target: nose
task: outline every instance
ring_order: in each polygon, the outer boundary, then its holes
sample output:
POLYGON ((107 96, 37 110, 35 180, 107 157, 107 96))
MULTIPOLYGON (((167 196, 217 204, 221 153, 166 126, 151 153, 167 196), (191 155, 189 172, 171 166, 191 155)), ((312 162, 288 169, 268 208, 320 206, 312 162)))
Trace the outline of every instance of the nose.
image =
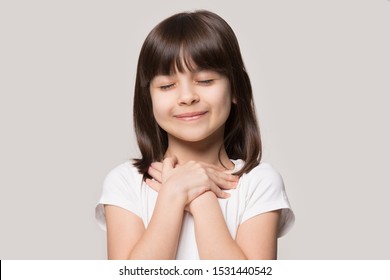
POLYGON ((196 92, 194 85, 193 85, 190 83, 182 83, 179 87, 179 93, 178 100, 177 100, 179 105, 191 105, 196 103, 199 102, 199 96, 196 92))

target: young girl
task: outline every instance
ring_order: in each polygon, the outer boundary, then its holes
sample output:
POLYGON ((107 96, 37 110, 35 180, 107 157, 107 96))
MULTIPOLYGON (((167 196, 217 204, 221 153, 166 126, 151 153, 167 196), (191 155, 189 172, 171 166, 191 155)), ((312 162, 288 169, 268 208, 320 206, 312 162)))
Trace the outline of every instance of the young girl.
POLYGON ((139 57, 134 98, 134 125, 142 158, 126 162, 112 170, 105 179, 102 196, 96 209, 96 216, 99 223, 107 231, 108 259, 277 259, 277 238, 288 231, 294 220, 281 177, 269 164, 261 163, 261 141, 255 114, 251 85, 242 60, 237 40, 230 26, 219 15, 206 11, 175 14, 160 23, 150 32, 144 43, 139 57))

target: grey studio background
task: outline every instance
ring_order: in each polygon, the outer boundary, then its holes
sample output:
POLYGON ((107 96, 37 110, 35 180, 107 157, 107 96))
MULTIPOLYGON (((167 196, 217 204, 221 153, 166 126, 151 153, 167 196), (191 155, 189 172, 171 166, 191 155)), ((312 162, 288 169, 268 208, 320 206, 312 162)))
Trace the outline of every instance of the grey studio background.
POLYGON ((337 0, 189 1, 89 1, 85 0, 51 1, 10 1, 0 0, 0 127, 0 259, 106 259, 105 233, 98 228, 94 218, 94 207, 100 195, 103 179, 113 167, 138 154, 132 127, 132 95, 137 59, 141 45, 148 32, 161 20, 176 12, 198 9, 208 9, 221 15, 233 28, 239 40, 246 65, 252 81, 264 145, 264 161, 270 162, 283 176, 289 198, 296 215, 296 223, 293 229, 279 241, 279 259, 390 259, 390 202, 389 160, 390 156, 389 106, 390 82, 390 0, 337 0))

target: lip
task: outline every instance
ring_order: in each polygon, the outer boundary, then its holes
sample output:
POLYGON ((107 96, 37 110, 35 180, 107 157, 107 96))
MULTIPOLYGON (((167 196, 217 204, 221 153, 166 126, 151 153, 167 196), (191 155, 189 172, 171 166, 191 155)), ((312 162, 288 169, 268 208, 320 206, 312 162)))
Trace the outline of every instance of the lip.
POLYGON ((199 111, 197 112, 191 112, 180 114, 174 115, 175 118, 182 120, 195 120, 200 118, 206 114, 208 112, 206 111, 199 111))

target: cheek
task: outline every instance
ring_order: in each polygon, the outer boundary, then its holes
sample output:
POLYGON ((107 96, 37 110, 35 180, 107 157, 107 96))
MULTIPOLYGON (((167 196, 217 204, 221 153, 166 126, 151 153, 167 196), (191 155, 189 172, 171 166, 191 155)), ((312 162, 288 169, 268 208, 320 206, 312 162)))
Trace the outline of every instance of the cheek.
POLYGON ((152 104, 153 114, 158 124, 159 123, 164 120, 164 118, 168 116, 170 111, 169 103, 167 99, 161 96, 155 97, 157 96, 152 96, 152 104))
POLYGON ((221 116, 225 119, 223 120, 226 121, 230 114, 231 108, 231 103, 230 99, 228 103, 227 101, 224 105, 225 106, 221 109, 222 111, 222 115, 224 116, 221 116))
POLYGON ((225 121, 226 121, 230 114, 232 103, 232 97, 230 91, 231 90, 227 90, 227 92, 225 96, 225 100, 224 104, 225 110, 225 121))
POLYGON ((231 107, 232 100, 230 92, 230 90, 226 89, 224 89, 224 90, 214 98, 213 103, 217 105, 222 113, 229 115, 231 107))

